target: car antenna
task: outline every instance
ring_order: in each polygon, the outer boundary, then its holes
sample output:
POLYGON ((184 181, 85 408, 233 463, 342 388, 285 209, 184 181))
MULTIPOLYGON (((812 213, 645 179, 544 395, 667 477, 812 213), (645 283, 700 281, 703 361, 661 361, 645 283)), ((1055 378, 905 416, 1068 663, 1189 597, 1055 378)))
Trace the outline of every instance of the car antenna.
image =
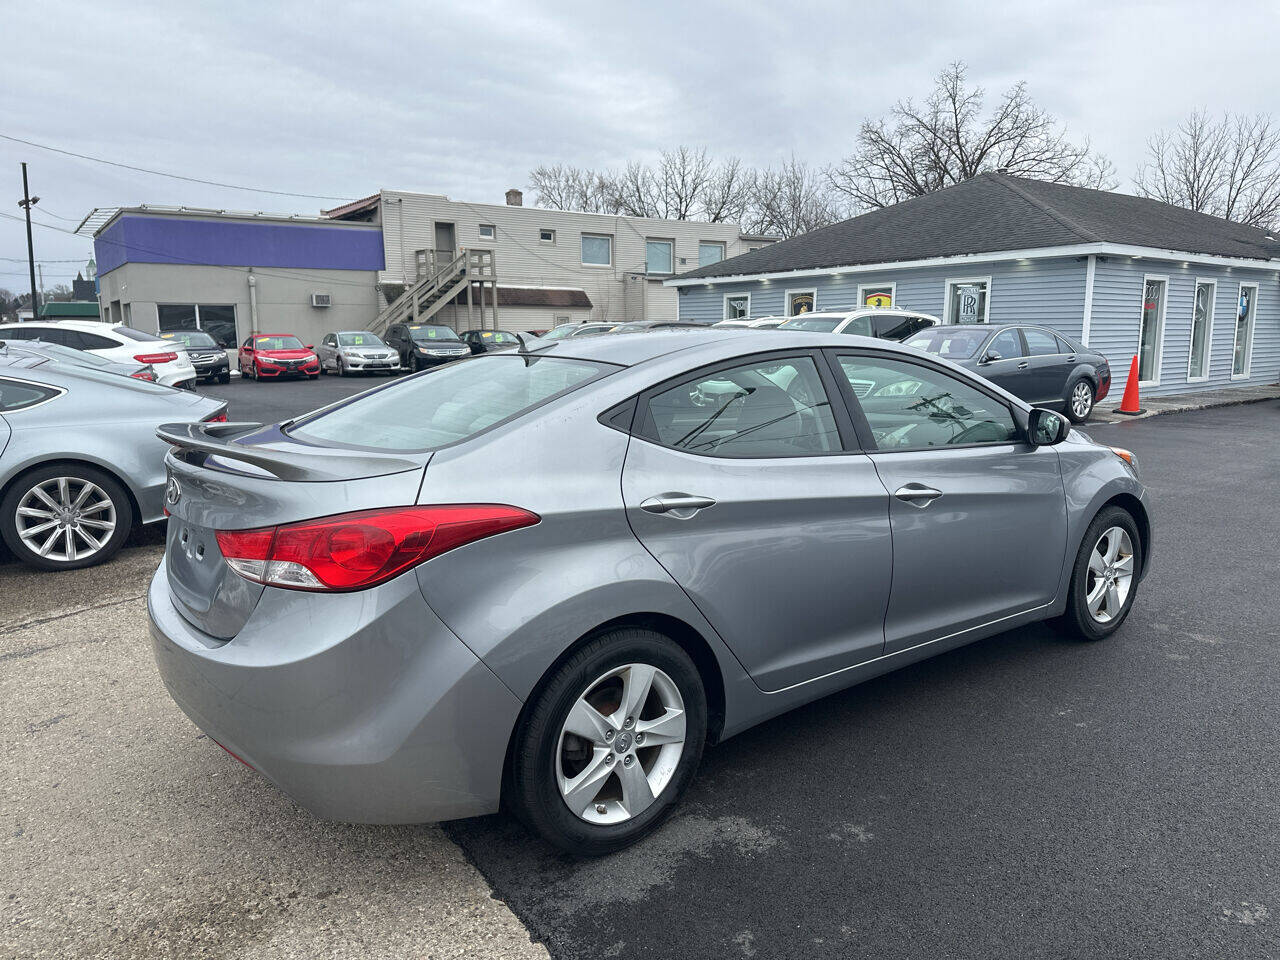
POLYGON ((514 335, 515 335, 519 343, 518 352, 523 355, 528 355, 529 351, 528 347, 529 345, 526 339, 526 334, 517 331, 514 335))

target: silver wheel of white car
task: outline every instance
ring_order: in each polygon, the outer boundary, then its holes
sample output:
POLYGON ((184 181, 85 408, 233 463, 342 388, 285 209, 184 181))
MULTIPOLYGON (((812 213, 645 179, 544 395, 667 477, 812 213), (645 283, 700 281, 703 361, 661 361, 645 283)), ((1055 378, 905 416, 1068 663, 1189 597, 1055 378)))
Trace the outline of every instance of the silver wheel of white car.
POLYGON ((1110 623, 1123 611, 1131 590, 1135 571, 1134 547, 1128 532, 1119 526, 1112 526, 1103 532, 1091 551, 1087 570, 1085 600, 1090 616, 1100 624, 1110 623))
POLYGON ((630 663, 614 668, 591 683, 574 703, 561 729, 557 754, 557 783, 565 803, 576 816, 593 824, 616 824, 631 819, 646 810, 670 783, 684 750, 686 724, 684 702, 677 686, 664 671, 646 663, 630 663))
POLYGON ((5 541, 21 560, 46 569, 71 569, 102 562, 116 552, 132 527, 133 511, 127 496, 117 481, 100 471, 86 466, 68 465, 43 468, 18 479, 5 497, 0 518, 5 541))

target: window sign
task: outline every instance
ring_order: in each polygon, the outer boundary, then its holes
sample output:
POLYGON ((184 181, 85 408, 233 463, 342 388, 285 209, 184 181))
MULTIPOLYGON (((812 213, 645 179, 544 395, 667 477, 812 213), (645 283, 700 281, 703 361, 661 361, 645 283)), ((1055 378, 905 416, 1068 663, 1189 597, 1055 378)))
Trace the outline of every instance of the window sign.
POLYGON ((1258 289, 1254 284, 1241 284, 1239 294, 1233 351, 1232 376, 1242 378, 1249 376, 1256 301, 1258 289))
POLYGON ((750 294, 740 294, 738 295, 726 295, 725 300, 724 319, 744 319, 748 317, 750 306, 750 294))
POLYGON ((893 295, 894 291, 892 284, 882 286, 868 286, 861 288, 861 298, 863 306, 871 308, 891 308, 893 304, 893 295))
POLYGON ((815 305, 816 293, 812 291, 804 291, 802 292, 789 292, 787 296, 788 314, 790 316, 813 312, 815 305))
POLYGON ((1139 342, 1139 382, 1155 382, 1159 379, 1160 348, 1164 315, 1164 302, 1167 281, 1162 278, 1147 278, 1144 284, 1143 303, 1140 321, 1139 342))
POLYGON ((948 308, 950 322, 958 324, 974 324, 987 322, 988 280, 966 280, 964 281, 953 281, 948 285, 950 290, 948 308))

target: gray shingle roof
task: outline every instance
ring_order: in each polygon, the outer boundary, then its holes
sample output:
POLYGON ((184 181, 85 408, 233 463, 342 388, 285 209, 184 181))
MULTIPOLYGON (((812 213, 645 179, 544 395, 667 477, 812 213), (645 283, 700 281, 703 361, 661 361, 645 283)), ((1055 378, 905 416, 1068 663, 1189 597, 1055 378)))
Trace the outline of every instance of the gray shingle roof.
POLYGON ((1001 173, 988 173, 948 188, 896 204, 678 276, 678 280, 892 262, 1100 242, 1150 247, 1192 253, 1265 260, 1280 257, 1280 246, 1266 231, 1145 198, 1009 176, 1001 173))

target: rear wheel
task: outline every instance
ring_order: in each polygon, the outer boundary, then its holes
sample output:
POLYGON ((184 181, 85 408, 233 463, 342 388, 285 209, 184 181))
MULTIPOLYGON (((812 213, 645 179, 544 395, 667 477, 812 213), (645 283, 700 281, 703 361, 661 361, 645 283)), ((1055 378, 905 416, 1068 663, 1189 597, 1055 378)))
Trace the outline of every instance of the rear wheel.
POLYGON ((20 477, 13 483, 0 504, 0 534, 17 558, 33 566, 48 570, 77 569, 106 561, 118 551, 132 528, 133 512, 129 498, 120 483, 101 470, 76 463, 39 468, 20 477))
POLYGON ((533 700, 516 733, 508 795, 521 818, 553 845, 578 856, 599 856, 633 844, 658 827, 671 811, 694 777, 706 735, 707 713, 705 693, 697 670, 687 653, 669 638, 650 630, 623 627, 593 639, 556 670, 533 700))
POLYGON ((1082 423, 1087 419, 1093 408, 1095 399, 1095 392, 1092 384, 1087 379, 1080 379, 1068 391, 1066 412, 1071 420, 1076 423, 1082 423))
POLYGON ((1135 520, 1125 509, 1113 506, 1103 509, 1090 525, 1082 541, 1073 570, 1065 621, 1074 633, 1086 640, 1101 640, 1116 631, 1130 613, 1136 594, 1139 573, 1142 568, 1142 542, 1135 520))

